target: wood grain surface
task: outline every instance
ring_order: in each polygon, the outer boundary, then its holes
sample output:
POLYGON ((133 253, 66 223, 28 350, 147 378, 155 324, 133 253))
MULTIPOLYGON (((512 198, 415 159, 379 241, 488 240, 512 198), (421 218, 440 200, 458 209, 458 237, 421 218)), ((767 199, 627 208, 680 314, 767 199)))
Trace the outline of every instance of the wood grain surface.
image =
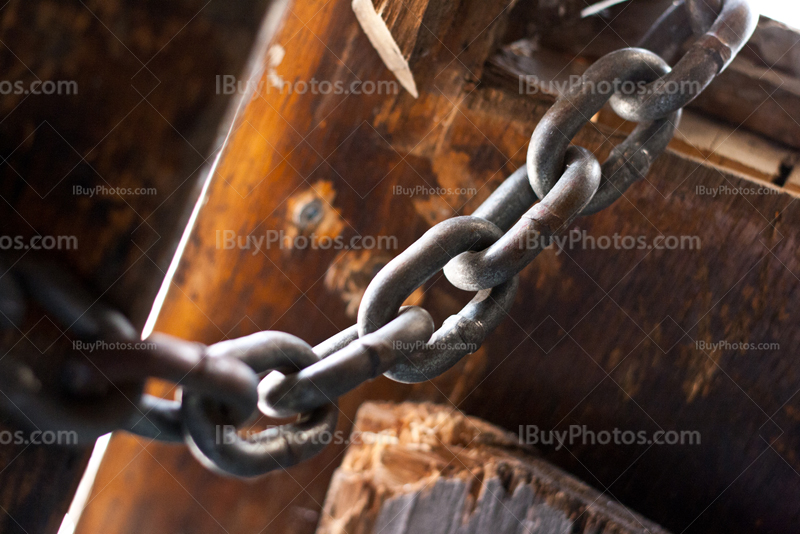
MULTIPOLYGON (((796 327, 800 266, 796 245, 800 213, 796 194, 734 172, 676 147, 657 160, 647 180, 634 186, 612 208, 574 223, 580 239, 564 250, 548 249, 523 274, 518 298, 507 319, 478 352, 432 383, 406 387, 380 378, 341 399, 340 431, 351 431, 356 408, 365 399, 415 399, 448 403, 516 433, 525 424, 546 431, 585 425, 589 431, 698 431, 701 444, 658 444, 541 446, 543 457, 672 532, 710 533, 795 532, 800 524, 798 364, 793 354, 800 337, 796 327), (652 248, 658 237, 687 236, 701 247, 652 248), (614 235, 643 239, 644 248, 613 249, 614 235), (698 343, 727 343, 714 350, 698 343)), ((398 250, 337 250, 306 247, 227 249, 219 236, 266 236, 269 231, 290 235, 393 236, 402 250, 434 223, 454 215, 470 213, 504 178, 524 162, 529 136, 550 102, 483 82, 484 63, 503 41, 510 11, 506 3, 462 0, 441 28, 430 28, 437 38, 414 72, 420 98, 399 90, 389 95, 277 90, 270 80, 294 82, 390 82, 395 81, 362 32, 346 0, 295 3, 265 59, 265 89, 251 99, 236 122, 156 328, 169 333, 208 342, 265 329, 285 330, 314 343, 353 323, 354 304, 373 270, 398 250), (314 202, 324 212, 308 221, 302 208, 314 202)), ((312 462, 253 481, 225 480, 202 469, 185 450, 118 436, 113 441, 78 532, 312 533, 318 522, 328 482, 345 448, 336 442, 312 462)), ((438 277, 424 288, 420 301, 440 322, 470 298, 438 277)), ((604 158, 623 135, 604 124, 589 124, 574 140, 604 158)))

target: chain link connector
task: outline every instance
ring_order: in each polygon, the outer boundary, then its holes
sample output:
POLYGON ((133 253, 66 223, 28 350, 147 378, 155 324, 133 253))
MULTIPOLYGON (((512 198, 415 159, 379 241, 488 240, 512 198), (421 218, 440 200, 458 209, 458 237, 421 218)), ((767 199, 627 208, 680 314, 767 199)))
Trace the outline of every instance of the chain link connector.
POLYGON ((495 330, 507 315, 514 301, 519 284, 519 277, 515 276, 509 280, 493 288, 479 291, 475 296, 458 314, 450 316, 424 345, 401 359, 384 374, 390 379, 403 383, 418 383, 433 379, 451 368, 464 357, 478 350, 488 335, 495 330))
MULTIPOLYGON (((594 63, 584 74, 580 85, 561 96, 543 117, 533 132, 527 155, 527 169, 532 188, 542 199, 557 182, 563 167, 563 157, 571 140, 578 132, 603 106, 617 89, 629 84, 652 80, 669 71, 669 67, 659 56, 646 50, 629 48, 607 54, 594 63)), ((599 192, 584 210, 586 214, 593 213, 602 209, 618 198, 630 184, 645 175, 653 159, 659 155, 670 141, 678 116, 672 116, 654 123, 639 125, 617 148, 603 164, 603 178, 599 192)))
POLYGON ((408 357, 413 347, 418 347, 433 335, 433 321, 427 311, 415 306, 403 307, 394 319, 373 332, 364 335, 319 362, 296 373, 283 375, 276 373, 265 377, 259 390, 267 407, 266 415, 276 415, 313 409, 354 389, 364 382, 377 377, 408 357))
POLYGON ((685 42, 692 37, 693 33, 689 13, 683 0, 674 0, 671 6, 664 11, 638 42, 633 47, 642 48, 655 53, 672 66, 679 55, 685 42))
MULTIPOLYGON (((486 248, 502 236, 502 229, 481 217, 454 217, 435 225, 406 250, 391 261, 376 275, 365 292, 358 314, 359 333, 363 336, 386 323, 400 306, 414 291, 447 265, 452 259, 462 253, 486 248)), ((485 338, 502 320, 513 302, 518 284, 511 275, 506 284, 500 284, 486 293, 477 295, 459 314, 450 317, 427 342, 406 349, 407 356, 385 374, 397 381, 413 383, 432 379, 450 368, 466 355, 476 351, 485 338)))
POLYGON ((517 222, 523 214, 527 212, 538 199, 530 184, 526 166, 522 166, 504 180, 480 205, 472 214, 473 217, 479 217, 493 223, 504 232, 511 228, 513 224, 517 222))
POLYGON ((691 27, 694 33, 699 36, 707 32, 715 22, 722 9, 722 0, 685 0, 685 8, 688 13, 691 27))
MULTIPOLYGON (((141 383, 150 377, 180 384, 205 397, 210 397, 225 406, 233 423, 238 424, 248 420, 255 410, 257 399, 257 377, 246 363, 230 357, 217 357, 209 353, 210 347, 159 333, 154 333, 147 340, 137 343, 144 348, 127 348, 84 353, 85 358, 68 361, 65 374, 73 391, 86 390, 90 384, 99 383, 108 389, 119 383, 141 383)), ((143 437, 165 441, 177 441, 176 426, 179 422, 180 402, 157 398, 145 393, 138 401, 135 409, 123 428, 143 437)))
POLYGON ((449 263, 444 269, 444 273, 453 285, 463 290, 480 290, 495 287, 514 276, 532 261, 543 250, 550 244, 552 237, 565 230, 593 197, 600 181, 601 170, 597 161, 588 150, 573 145, 566 148, 566 166, 561 177, 552 189, 543 199, 528 210, 513 227, 498 240, 486 249, 461 255, 449 263))
MULTIPOLYGON (((315 455, 330 442, 324 437, 335 430, 338 412, 334 403, 329 400, 304 415, 295 423, 270 428, 247 437, 240 436, 236 429, 241 424, 232 421, 224 406, 212 397, 184 388, 182 398, 184 437, 192 452, 204 465, 218 472, 241 477, 258 476, 275 469, 287 468, 315 455)), ((281 332, 266 331, 209 346, 208 352, 212 358, 224 361, 235 359, 247 364, 259 377, 275 371, 281 373, 295 373, 320 361, 309 345, 295 336, 281 332)), ((281 416, 288 411, 280 411, 281 416)))

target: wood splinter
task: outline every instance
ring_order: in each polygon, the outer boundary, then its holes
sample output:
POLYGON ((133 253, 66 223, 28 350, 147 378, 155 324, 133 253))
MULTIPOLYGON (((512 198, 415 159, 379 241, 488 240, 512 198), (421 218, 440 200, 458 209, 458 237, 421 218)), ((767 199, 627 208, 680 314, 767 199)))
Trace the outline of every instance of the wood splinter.
POLYGON ((428 2, 414 2, 421 5, 422 13, 411 13, 391 15, 391 9, 385 9, 389 3, 379 0, 375 0, 376 4, 371 0, 352 0, 352 8, 360 25, 386 66, 392 71, 399 82, 414 98, 418 98, 418 93, 415 81, 408 62, 416 40, 416 36, 422 21, 421 16, 428 2), (399 28, 405 32, 400 34, 408 37, 401 41, 402 49, 394 37, 386 21, 390 20, 396 32, 399 28))

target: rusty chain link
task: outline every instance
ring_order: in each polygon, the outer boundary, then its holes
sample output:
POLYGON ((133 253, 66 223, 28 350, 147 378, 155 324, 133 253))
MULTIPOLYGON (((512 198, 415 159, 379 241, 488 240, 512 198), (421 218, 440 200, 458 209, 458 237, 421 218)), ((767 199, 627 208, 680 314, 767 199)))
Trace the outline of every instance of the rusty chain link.
POLYGON ((644 37, 639 48, 620 49, 599 59, 584 74, 579 85, 562 94, 533 130, 526 164, 503 182, 471 216, 456 217, 437 224, 377 273, 362 298, 357 324, 314 347, 287 333, 267 331, 207 346, 156 333, 143 342, 125 316, 92 298, 64 271, 44 262, 22 260, 8 266, 0 259, 0 334, 15 327, 33 304, 48 312, 79 341, 113 343, 123 349, 68 355, 63 359, 58 387, 45 387, 28 364, 11 357, 0 359, 0 402, 10 416, 38 430, 74 430, 84 444, 107 432, 119 429, 160 441, 185 443, 204 466, 239 477, 255 476, 308 459, 325 447, 337 424, 337 398, 382 373, 399 382, 413 383, 433 379, 476 350, 508 313, 519 285, 517 274, 578 217, 593 214, 615 203, 633 183, 643 178, 671 140, 682 109, 730 63, 754 31, 757 17, 745 0, 677 0, 644 37), (620 117, 640 124, 615 148, 601 166, 590 151, 570 144, 573 137, 607 102, 620 117), (437 331, 427 310, 401 304, 440 270, 455 287, 478 293, 459 313, 448 318, 437 331), (175 400, 159 398, 143 393, 148 378, 159 378, 180 386, 175 400), (241 432, 259 413, 276 418, 295 417, 295 421, 243 436, 241 432), (699 36, 672 70, 665 60, 677 51, 693 30, 699 36), (638 88, 633 92, 623 90, 628 83, 638 88))

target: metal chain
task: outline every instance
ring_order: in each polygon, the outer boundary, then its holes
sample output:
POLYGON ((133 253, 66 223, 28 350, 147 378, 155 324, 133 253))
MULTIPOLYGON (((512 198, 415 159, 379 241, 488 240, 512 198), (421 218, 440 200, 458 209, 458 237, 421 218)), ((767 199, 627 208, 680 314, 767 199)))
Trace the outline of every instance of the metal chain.
POLYGON ((532 133, 526 165, 507 178, 471 216, 456 217, 437 224, 382 269, 370 283, 361 301, 357 324, 314 347, 287 333, 267 331, 207 346, 154 332, 142 347, 135 330, 123 315, 91 298, 68 273, 40 261, 20 261, 9 267, 0 265, 6 274, 0 278, 0 333, 20 323, 31 303, 43 307, 79 340, 121 344, 123 350, 99 350, 79 359, 72 354, 63 361, 62 380, 56 389, 43 387, 29 366, 10 357, 0 359, 0 386, 6 413, 40 430, 75 430, 83 443, 118 428, 159 441, 184 442, 203 464, 224 473, 246 478, 293 465, 318 453, 327 444, 337 422, 336 398, 381 374, 399 382, 412 383, 433 379, 479 348, 508 312, 519 285, 517 274, 579 216, 593 214, 613 204, 632 184, 643 178, 671 139, 683 108, 726 67, 752 35, 758 18, 745 0, 688 0, 675 3, 645 36, 641 48, 628 48, 605 55, 588 68, 579 85, 560 96, 532 133), (639 124, 601 166, 588 150, 570 144, 573 137, 608 101, 617 115, 639 124), (455 287, 478 292, 470 303, 436 330, 428 312, 417 306, 401 307, 407 297, 441 270, 455 287), (297 421, 244 436, 240 432, 259 412, 270 417, 297 417, 297 421), (180 385, 176 400, 162 399, 143 393, 148 378, 159 378, 180 385), (700 36, 672 69, 658 53, 670 57, 688 37, 686 19, 700 36), (629 83, 636 87, 635 93, 623 90, 629 83))

